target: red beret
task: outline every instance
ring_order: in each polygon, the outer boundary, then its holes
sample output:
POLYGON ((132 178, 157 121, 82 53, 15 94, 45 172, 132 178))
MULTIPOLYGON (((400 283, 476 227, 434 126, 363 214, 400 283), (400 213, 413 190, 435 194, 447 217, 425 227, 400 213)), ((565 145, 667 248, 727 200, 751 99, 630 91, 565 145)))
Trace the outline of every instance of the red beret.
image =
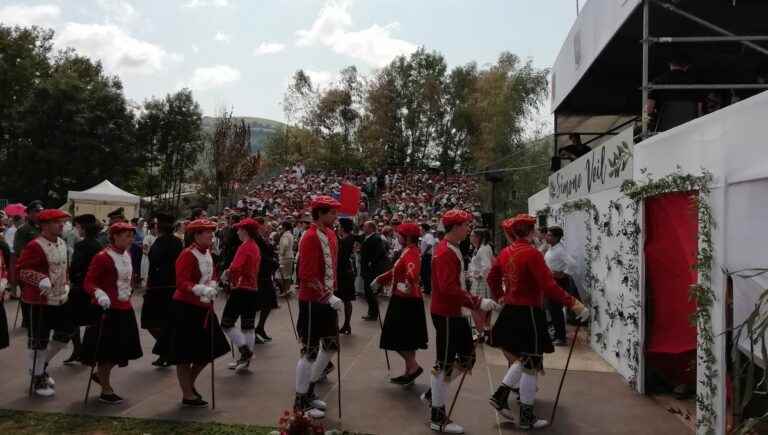
POLYGON ((61 210, 57 209, 45 209, 40 211, 37 217, 39 222, 45 222, 57 220, 70 218, 69 214, 61 210))
POLYGON ((471 221, 473 218, 471 214, 465 211, 456 209, 452 209, 444 213, 442 217, 442 222, 444 226, 454 225, 459 224, 466 222, 471 221))
POLYGON ((237 229, 243 228, 244 229, 258 230, 260 226, 259 222, 255 220, 250 218, 246 218, 234 225, 234 228, 237 229))
POLYGON ((530 225, 535 226, 537 221, 535 217, 527 214, 519 214, 514 217, 504 220, 501 225, 502 229, 507 233, 513 233, 514 229, 522 225, 530 225))
POLYGON ((185 232, 189 233, 193 233, 203 231, 213 231, 217 228, 217 224, 207 219, 199 219, 188 223, 185 228, 185 232))
POLYGON ((419 237, 421 234, 421 229, 417 224, 413 223, 402 223, 395 228, 397 232, 405 237, 411 236, 414 237, 419 237))
POLYGON ((341 205, 337 200, 329 196, 323 195, 319 195, 321 196, 316 196, 312 198, 310 205, 311 209, 322 208, 331 208, 338 209, 341 205))
POLYGON ((135 231, 135 227, 129 223, 125 222, 118 222, 109 226, 109 234, 112 235, 128 231, 135 231))

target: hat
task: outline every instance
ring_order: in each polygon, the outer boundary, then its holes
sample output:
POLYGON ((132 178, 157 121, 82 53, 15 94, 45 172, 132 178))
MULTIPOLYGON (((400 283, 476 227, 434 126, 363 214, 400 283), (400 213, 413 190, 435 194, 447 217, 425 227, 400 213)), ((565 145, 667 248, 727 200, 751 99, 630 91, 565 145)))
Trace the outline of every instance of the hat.
POLYGON ((465 211, 456 209, 452 209, 444 213, 441 219, 444 226, 449 226, 459 224, 466 222, 471 221, 473 218, 471 214, 465 211))
POLYGON ((214 223, 207 219, 200 219, 187 223, 185 230, 188 233, 193 233, 205 231, 214 231, 218 226, 214 223))
POLYGON ((91 214, 84 214, 82 215, 76 216, 73 220, 74 223, 79 225, 83 227, 91 225, 97 225, 98 221, 95 215, 91 214))
POLYGON ((113 235, 129 231, 135 231, 135 226, 132 225, 126 222, 118 222, 109 226, 109 235, 113 235))
POLYGON ((27 207, 27 213, 30 213, 39 212, 45 209, 43 202, 39 200, 35 200, 31 202, 30 202, 28 206, 27 207))
POLYGON ((535 226, 536 222, 537 222, 536 218, 527 214, 519 214, 511 218, 509 218, 503 221, 501 224, 502 229, 507 233, 512 233, 517 228, 523 225, 528 225, 535 226))
POLYGON ((396 227, 396 231, 400 234, 405 237, 419 237, 421 234, 421 229, 417 224, 408 222, 400 224, 396 227))
POLYGON ((160 224, 171 225, 171 226, 175 223, 175 218, 169 214, 158 212, 153 215, 153 216, 157 221, 160 224))
POLYGON ((114 218, 119 217, 124 218, 124 208, 122 207, 119 208, 107 214, 107 217, 110 218, 114 218))
POLYGON ((311 209, 322 208, 329 208, 338 209, 341 205, 337 200, 329 196, 324 195, 320 195, 312 198, 310 205, 311 209))
POLYGON ((246 218, 237 223, 233 226, 236 230, 241 228, 254 231, 258 230, 261 225, 259 222, 251 218, 246 218))
POLYGON ((38 215, 38 222, 45 222, 69 218, 70 216, 69 214, 61 210, 57 209, 45 209, 40 211, 38 215))

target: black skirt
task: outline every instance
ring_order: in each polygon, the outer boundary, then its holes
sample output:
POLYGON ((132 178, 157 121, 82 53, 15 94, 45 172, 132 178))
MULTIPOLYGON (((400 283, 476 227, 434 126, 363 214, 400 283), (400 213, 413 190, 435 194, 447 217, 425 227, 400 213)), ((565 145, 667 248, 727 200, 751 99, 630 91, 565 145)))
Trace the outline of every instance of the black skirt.
POLYGON ((256 306, 258 310, 270 309, 274 309, 278 308, 277 297, 274 285, 263 285, 257 290, 256 295, 256 306))
POLYGON ((489 344, 502 349, 510 353, 521 356, 540 356, 546 353, 554 353, 554 348, 548 330, 545 312, 542 308, 527 306, 505 305, 498 318, 491 332, 491 340, 489 344))
POLYGON ((99 307, 91 303, 91 296, 86 293, 82 288, 73 288, 69 295, 69 298, 66 304, 71 315, 73 323, 77 327, 94 325, 98 319, 101 310, 99 307))
POLYGON ((299 313, 297 323, 297 331, 303 343, 308 344, 310 347, 318 345, 320 339, 327 338, 336 338, 338 333, 337 316, 337 312, 328 304, 315 302, 311 303, 303 301, 299 301, 299 313))
POLYGON ((338 289, 333 293, 344 302, 349 302, 354 301, 356 297, 355 284, 355 276, 352 274, 340 274, 338 278, 338 289))
POLYGON ((219 321, 215 313, 207 308, 172 300, 169 324, 153 348, 153 353, 158 355, 171 364, 180 364, 191 363, 202 364, 230 353, 230 346, 220 326, 219 321))
POLYGON ((164 329, 168 324, 170 319, 171 305, 172 298, 175 291, 175 287, 159 287, 146 290, 144 297, 141 314, 141 329, 164 329))
POLYGON ((426 317, 424 307, 424 302, 422 298, 411 298, 391 296, 382 329, 380 341, 380 348, 395 351, 414 351, 418 349, 427 349, 428 339, 426 317))
POLYGON ((9 337, 7 319, 4 306, 0 303, 0 350, 9 347, 9 337))
POLYGON ((101 318, 96 320, 96 324, 87 327, 84 336, 81 356, 83 364, 90 365, 101 362, 108 362, 117 364, 122 367, 127 365, 128 361, 138 359, 143 356, 134 309, 124 310, 109 309, 101 318))

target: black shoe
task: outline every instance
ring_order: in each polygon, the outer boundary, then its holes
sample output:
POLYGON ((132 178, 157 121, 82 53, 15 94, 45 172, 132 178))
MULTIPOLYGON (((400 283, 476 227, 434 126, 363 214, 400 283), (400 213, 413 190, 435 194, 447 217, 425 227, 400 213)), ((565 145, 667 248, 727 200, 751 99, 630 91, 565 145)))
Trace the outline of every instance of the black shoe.
POLYGON ((340 334, 343 335, 351 335, 351 329, 349 325, 345 325, 347 326, 343 326, 339 331, 340 334))
POLYGON ((258 334, 254 333, 254 344, 259 344, 257 345, 264 344, 265 344, 265 342, 258 334))
POLYGON ((554 345, 558 347, 567 347, 568 345, 568 343, 566 339, 555 339, 553 342, 554 345))
POLYGON ((390 382, 394 384, 400 385, 404 385, 408 382, 405 381, 409 378, 407 374, 406 375, 402 375, 394 378, 390 378, 390 382))
POLYGON ((208 402, 205 401, 200 398, 197 398, 193 399, 183 399, 181 404, 185 407, 201 408, 206 407, 208 406, 208 402))
POLYGON ((123 402, 123 399, 119 396, 114 393, 107 394, 103 393, 99 397, 98 401, 102 403, 115 405, 123 402))
POLYGON ((264 330, 262 328, 261 330, 257 330, 255 331, 255 335, 264 342, 271 342, 272 338, 266 334, 264 330))
POLYGON ((193 393, 197 398, 202 399, 202 395, 196 390, 197 389, 193 387, 193 393))
POLYGON ((410 384, 414 382, 419 376, 423 374, 424 371, 422 367, 418 367, 416 371, 409 375, 405 375, 408 382, 405 384, 410 384))
POLYGON ((70 357, 63 361, 64 366, 65 365, 74 365, 80 362, 80 358, 77 354, 73 353, 70 357))
POLYGON ((499 386, 499 387, 494 394, 489 400, 489 402, 494 409, 501 415, 510 421, 514 422, 515 420, 508 403, 509 394, 512 392, 512 388, 511 388, 503 384, 499 386))
POLYGON ((152 362, 152 365, 159 368, 166 368, 172 365, 161 357, 159 357, 159 358, 152 362))
POLYGON ((368 315, 362 317, 362 320, 369 321, 374 321, 378 320, 378 316, 374 315, 368 315))

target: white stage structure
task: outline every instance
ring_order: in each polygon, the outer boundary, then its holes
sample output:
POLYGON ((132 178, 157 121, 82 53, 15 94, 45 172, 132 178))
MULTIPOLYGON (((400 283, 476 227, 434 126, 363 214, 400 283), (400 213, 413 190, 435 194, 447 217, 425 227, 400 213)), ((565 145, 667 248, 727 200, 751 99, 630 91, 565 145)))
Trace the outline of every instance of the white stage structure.
POLYGON ((107 214, 120 207, 124 207, 125 215, 128 220, 139 216, 139 211, 141 198, 138 196, 125 191, 114 185, 108 179, 89 189, 82 191, 69 191, 67 203, 62 208, 75 215, 86 214, 94 214, 98 219, 102 220, 107 218, 107 214))

